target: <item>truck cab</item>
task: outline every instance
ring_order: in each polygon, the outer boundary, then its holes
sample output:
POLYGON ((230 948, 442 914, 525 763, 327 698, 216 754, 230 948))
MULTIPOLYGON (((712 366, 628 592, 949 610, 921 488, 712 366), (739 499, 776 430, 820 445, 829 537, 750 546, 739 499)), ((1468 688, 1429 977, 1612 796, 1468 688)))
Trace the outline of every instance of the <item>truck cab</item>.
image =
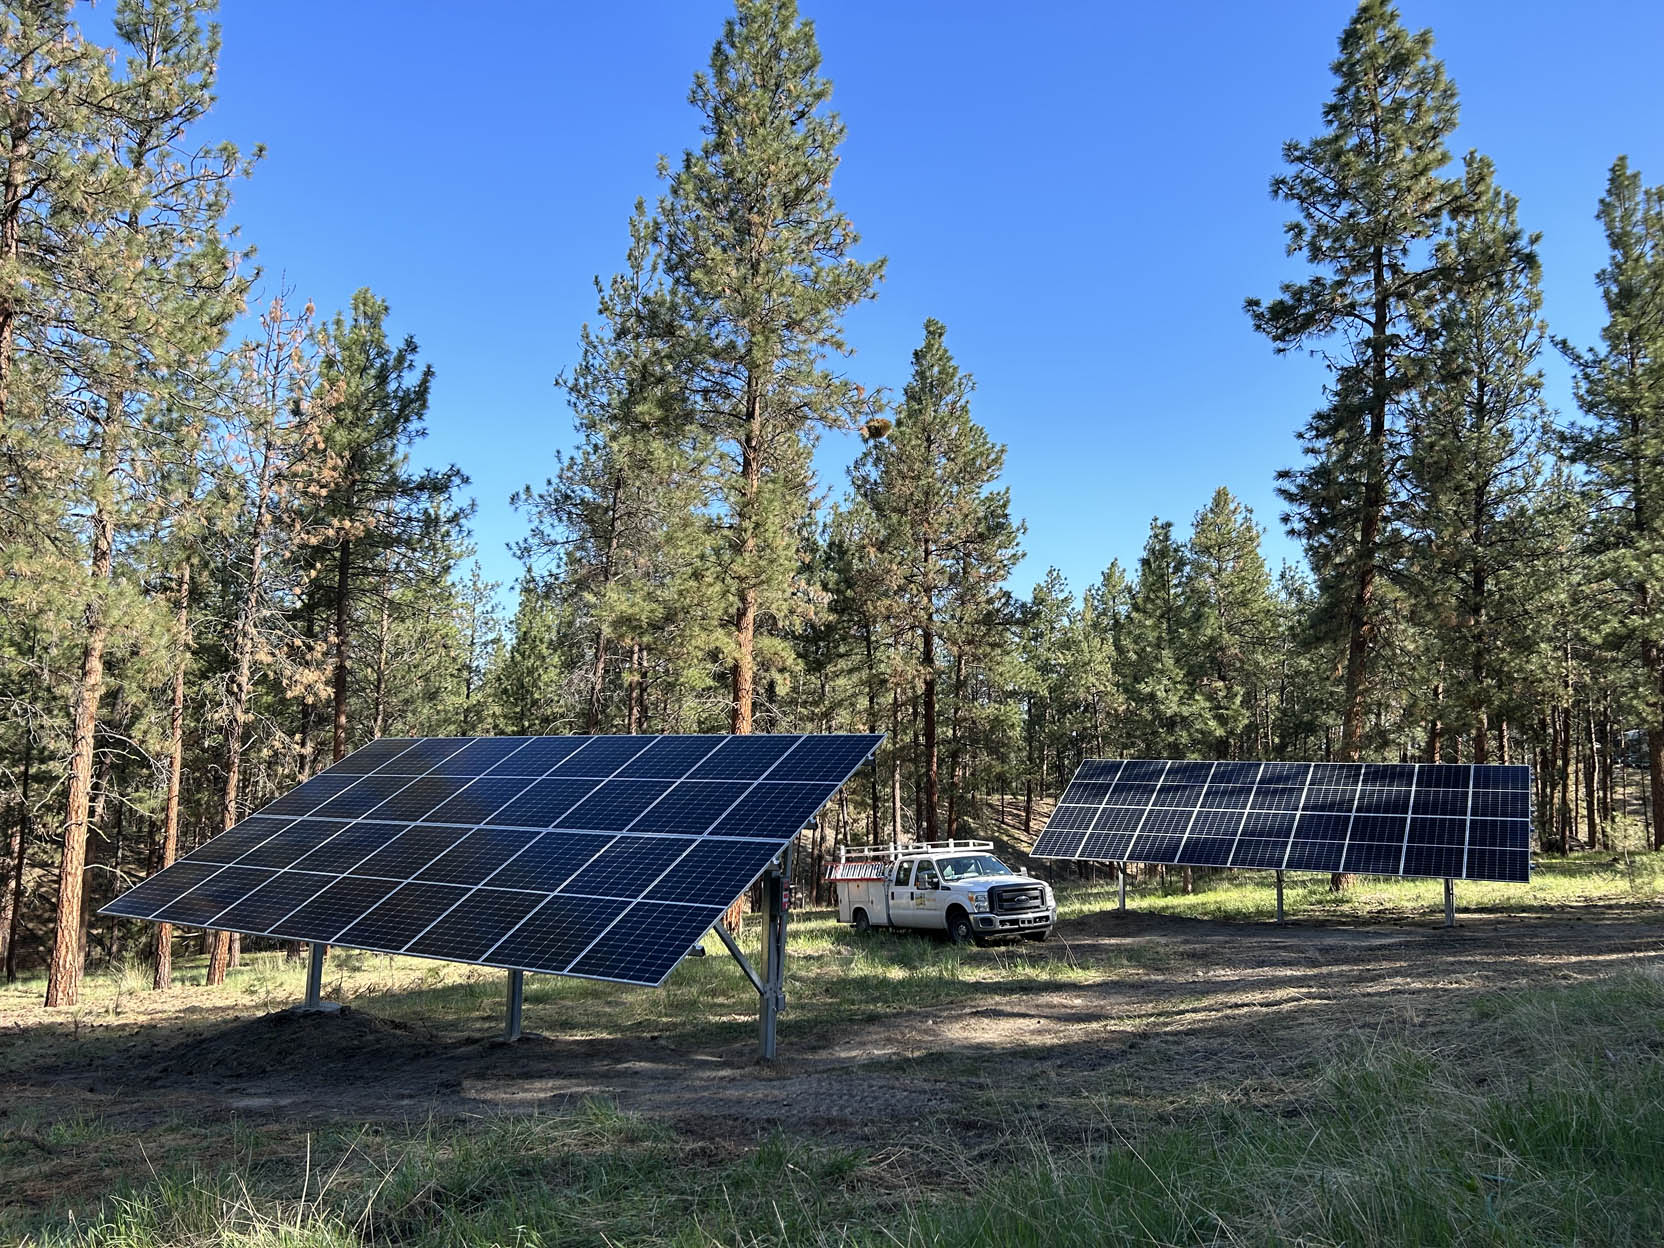
POLYGON ((862 930, 878 927, 912 928, 943 933, 956 943, 984 944, 995 938, 1016 936, 1040 942, 1048 938, 1056 917, 1055 899, 1048 885, 1004 864, 995 854, 992 842, 963 840, 866 847, 841 847, 838 860, 827 865, 827 877, 836 887, 840 920, 862 930))

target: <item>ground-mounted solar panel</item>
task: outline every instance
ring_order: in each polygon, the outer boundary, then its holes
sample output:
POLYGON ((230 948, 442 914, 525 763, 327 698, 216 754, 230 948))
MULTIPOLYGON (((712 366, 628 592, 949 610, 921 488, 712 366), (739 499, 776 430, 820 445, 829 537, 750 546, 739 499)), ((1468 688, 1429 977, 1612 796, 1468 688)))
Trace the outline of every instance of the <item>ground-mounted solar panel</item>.
POLYGON ((1205 762, 1182 760, 1089 760, 1083 763, 1038 839, 1033 854, 1040 858, 1436 877, 1522 882, 1531 878, 1530 768, 1520 765, 1205 762))
POLYGON ((652 985, 660 983, 736 897, 747 889, 877 747, 878 734, 381 739, 301 785, 106 905, 104 914, 483 965, 652 985))

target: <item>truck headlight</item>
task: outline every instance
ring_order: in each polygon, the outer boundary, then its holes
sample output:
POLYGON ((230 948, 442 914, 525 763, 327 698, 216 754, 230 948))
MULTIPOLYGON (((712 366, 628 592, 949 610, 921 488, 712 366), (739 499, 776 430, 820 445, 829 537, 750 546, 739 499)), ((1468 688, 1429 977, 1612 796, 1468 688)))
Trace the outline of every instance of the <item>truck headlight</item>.
POLYGON ((988 907, 987 894, 974 892, 970 894, 970 900, 975 911, 986 911, 988 907))

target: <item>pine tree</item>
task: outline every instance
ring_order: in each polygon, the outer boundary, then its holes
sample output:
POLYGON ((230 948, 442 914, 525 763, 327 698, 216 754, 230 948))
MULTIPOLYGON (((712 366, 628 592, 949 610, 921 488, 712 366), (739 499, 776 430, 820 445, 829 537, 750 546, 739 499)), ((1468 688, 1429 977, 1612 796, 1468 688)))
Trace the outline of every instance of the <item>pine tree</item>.
POLYGON ((330 526, 323 548, 328 567, 319 569, 332 620, 332 761, 340 761, 349 750, 348 708, 359 597, 367 585, 375 584, 393 552, 419 542, 430 507, 445 507, 444 525, 455 528, 468 512, 449 503, 453 492, 468 480, 456 467, 412 472, 407 449, 422 437, 432 378, 431 366, 416 369, 416 340, 408 336, 395 348, 386 335, 387 304, 366 288, 354 294, 349 315, 339 314, 319 335, 320 365, 315 399, 333 478, 320 510, 330 526))
POLYGON ((799 561, 795 538, 808 505, 813 437, 817 427, 850 427, 872 409, 860 387, 826 368, 827 356, 846 353, 839 324, 847 308, 871 297, 883 265, 851 259, 858 237, 830 196, 844 126, 823 108, 830 97, 811 23, 798 20, 794 0, 740 0, 712 54, 709 72, 696 74, 689 100, 702 114, 705 142, 685 154, 662 205, 665 268, 679 299, 673 334, 688 401, 714 449, 724 518, 718 560, 733 606, 726 658, 731 668, 731 729, 739 734, 752 730, 759 631, 790 613, 799 561))
POLYGON ((104 216, 81 223, 81 244, 69 251, 73 334, 67 341, 68 366, 91 403, 66 405, 84 414, 74 435, 86 446, 85 578, 82 593, 82 652, 74 695, 56 926, 46 1000, 49 1007, 75 1004, 84 968, 82 892, 94 786, 94 750, 106 680, 106 648, 128 599, 119 578, 114 552, 125 531, 144 528, 165 501, 144 493, 159 477, 147 462, 156 434, 150 419, 174 387, 189 384, 195 363, 218 345, 231 319, 241 310, 247 286, 221 225, 229 206, 228 183, 249 167, 231 146, 189 147, 188 134, 211 106, 219 39, 217 28, 201 25, 211 0, 123 0, 114 13, 113 30, 127 53, 124 76, 113 81, 98 116, 100 144, 120 157, 87 157, 98 162, 105 194, 98 202, 104 216))
POLYGON ((1197 513, 1186 551, 1180 593, 1192 633, 1184 643, 1195 669, 1201 720, 1212 739, 1213 756, 1222 759, 1258 753, 1245 734, 1252 724, 1269 674, 1276 627, 1277 606, 1269 573, 1260 552, 1261 531, 1250 511, 1221 486, 1205 509, 1197 513))
POLYGON ((1124 689, 1136 756, 1150 758, 1185 757, 1205 735, 1205 709, 1192 673, 1189 646, 1196 633, 1193 605, 1181 592, 1188 574, 1184 548, 1174 540, 1171 522, 1154 519, 1139 564, 1139 571, 1129 607, 1125 636, 1124 689))
POLYGON ((1290 170, 1272 179, 1272 193, 1300 212, 1286 227, 1288 254, 1304 256, 1316 271, 1304 282, 1283 283, 1280 296, 1267 304, 1251 298, 1245 304, 1256 328, 1282 351, 1323 345, 1332 375, 1327 405, 1312 418, 1300 437, 1312 462, 1280 475, 1291 528, 1304 542, 1318 580, 1323 608, 1345 653, 1342 752, 1349 761, 1362 757, 1378 631, 1380 573, 1394 563, 1393 510, 1396 501, 1389 444, 1415 382, 1429 300, 1435 295, 1440 271, 1427 246, 1463 192, 1443 171, 1450 158, 1444 143, 1457 121, 1457 92, 1432 52, 1432 32, 1409 33, 1387 0, 1363 0, 1341 36, 1334 94, 1322 113, 1328 130, 1307 143, 1289 142, 1282 152, 1290 170))
POLYGON ((604 285, 597 280, 601 328, 582 330, 580 362, 558 382, 573 410, 579 442, 539 491, 524 487, 510 501, 530 515, 530 533, 511 549, 528 566, 553 570, 565 581, 588 628, 588 690, 583 722, 585 732, 601 732, 613 717, 621 686, 625 704, 617 719, 639 725, 642 654, 670 657, 676 643, 697 635, 707 645, 715 611, 697 576, 707 532, 705 513, 707 490, 700 444, 659 329, 667 322, 669 297, 659 277, 658 225, 637 202, 626 268, 604 285))
POLYGON ((892 631, 916 648, 912 664, 921 694, 922 776, 926 839, 937 839, 941 801, 938 684, 943 658, 937 645, 944 640, 953 658, 954 693, 962 693, 966 662, 996 638, 1010 613, 1001 585, 1019 557, 1019 527, 1009 517, 1009 491, 997 487, 1005 453, 970 416, 971 377, 960 372, 945 344, 945 327, 934 319, 926 321, 924 342, 913 354, 913 371, 894 425, 885 436, 872 439, 851 472, 855 490, 873 523, 863 537, 880 608, 892 631))
MULTIPOLYGON (((1432 660, 1449 675, 1442 713, 1462 725, 1475 763, 1489 761, 1490 729, 1507 694, 1501 658, 1533 609, 1534 565, 1545 553, 1533 508, 1540 483, 1541 450, 1548 422, 1538 358, 1544 338, 1536 242, 1518 227, 1516 199, 1495 186, 1491 161, 1473 153, 1466 162, 1466 210, 1454 217, 1438 248, 1438 262, 1448 277, 1434 312, 1434 336, 1425 380, 1410 406, 1409 443, 1405 460, 1405 521, 1411 537, 1408 572, 1415 611, 1432 660)), ((1437 731, 1429 732, 1429 757, 1438 761, 1437 731)))
MULTIPOLYGON (((1595 496, 1592 552, 1599 561, 1599 574, 1621 589, 1626 601, 1604 621, 1607 644, 1632 647, 1639 660, 1640 690, 1645 705, 1651 793, 1664 795, 1664 188, 1649 188, 1621 156, 1612 168, 1599 213, 1611 255, 1598 278, 1608 317, 1599 348, 1583 350, 1561 343, 1574 368, 1575 395, 1585 420, 1568 435, 1568 454, 1585 469, 1595 496)), ((1664 849, 1664 824, 1653 811, 1654 848, 1664 849)))

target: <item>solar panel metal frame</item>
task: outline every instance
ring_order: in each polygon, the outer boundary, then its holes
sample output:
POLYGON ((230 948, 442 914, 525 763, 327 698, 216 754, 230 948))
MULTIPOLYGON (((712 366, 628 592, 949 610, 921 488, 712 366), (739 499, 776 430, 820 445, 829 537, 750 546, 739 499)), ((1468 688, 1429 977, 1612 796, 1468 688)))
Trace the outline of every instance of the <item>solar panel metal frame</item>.
POLYGON ((662 734, 629 736, 380 739, 275 800, 103 907, 103 914, 447 961, 648 986, 661 985, 698 937, 749 887, 876 749, 882 734, 759 734, 736 736, 662 734), (552 917, 584 910, 594 930, 561 966, 491 956, 546 909, 552 917), (413 948, 478 896, 481 906, 517 897, 527 909, 478 956, 459 956, 456 946, 413 948), (648 896, 683 862, 701 856, 727 868, 722 899, 648 896), (432 871, 482 832, 525 841, 472 881, 432 871), (605 940, 616 929, 636 937, 633 948, 664 946, 642 962, 655 976, 591 973, 572 969, 596 951, 598 964, 607 964, 605 940), (548 844, 563 872, 536 888, 492 886, 491 881, 538 845, 548 844), (283 913, 257 923, 220 923, 235 911, 267 913, 254 902, 268 889, 293 885, 310 876, 283 913), (329 932, 296 919, 332 890, 361 897, 329 932), (635 829, 684 784, 720 786, 665 806, 697 821, 680 830, 635 829), (539 824, 495 821, 546 781, 567 781, 540 790, 562 794, 539 824), (427 819, 471 789, 492 796, 491 814, 465 823, 427 819), (611 892, 562 892, 592 868, 600 881, 644 873, 640 886, 611 892), (404 934, 425 915, 389 903, 402 894, 443 908, 400 941, 373 939, 374 932, 404 934), (375 858, 397 863, 406 837, 419 850, 403 873, 357 873, 375 858), (326 870, 308 869, 305 860, 351 842, 349 863, 326 870), (605 775, 577 776, 567 765, 588 749, 605 775), (592 818, 563 822, 593 797, 592 818), (417 814, 389 818, 387 806, 417 814), (333 803, 339 814, 318 814, 333 803))
POLYGON ((1411 877, 1530 882, 1531 789, 1529 765, 1475 764, 1298 763, 1128 759, 1084 761, 1034 844, 1032 856, 1050 860, 1117 861, 1272 870, 1312 870, 1411 877), (1354 831, 1379 831, 1402 819, 1402 831, 1393 839, 1355 838, 1354 831), (1218 852, 1213 841, 1231 843, 1222 861, 1210 860, 1201 851, 1218 852), (1328 835, 1301 837, 1301 828, 1309 820, 1328 835), (1315 850, 1338 842, 1342 846, 1331 862, 1315 850), (1498 844, 1475 844, 1476 823, 1485 839, 1515 838, 1498 844), (1288 826, 1275 837, 1254 836, 1253 831, 1288 826), (1196 828, 1206 817, 1195 851, 1186 854, 1196 828), (1334 794, 1310 804, 1313 788, 1334 794), (1217 787, 1224 800, 1210 805, 1207 794, 1217 787), (1461 832, 1459 865, 1453 839, 1459 823, 1461 832), (1352 790, 1349 807, 1341 811, 1346 790, 1352 790))

